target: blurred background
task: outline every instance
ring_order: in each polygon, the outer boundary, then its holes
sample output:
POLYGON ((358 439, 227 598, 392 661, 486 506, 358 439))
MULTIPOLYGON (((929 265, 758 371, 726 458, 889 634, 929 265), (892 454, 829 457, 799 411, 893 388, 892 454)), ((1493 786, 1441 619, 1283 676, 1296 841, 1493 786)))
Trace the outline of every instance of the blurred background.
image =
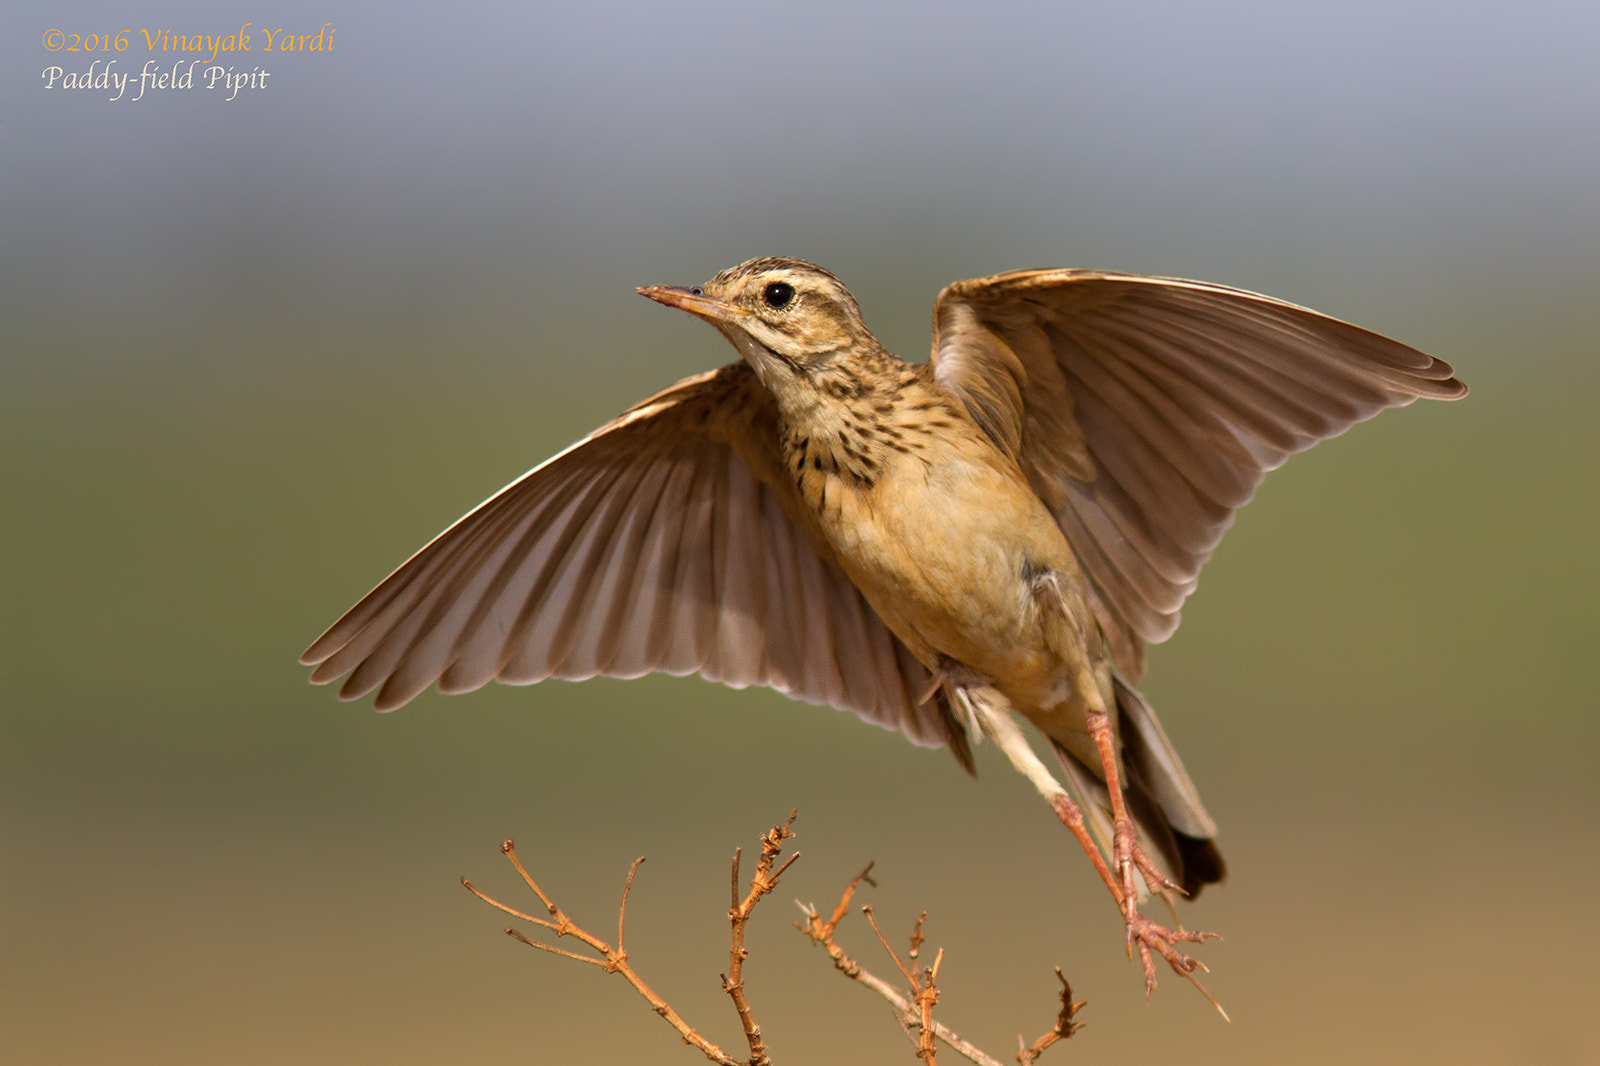
MULTIPOLYGON (((1085 1031, 1046 1062, 1600 1062, 1593 903, 1600 874, 1596 625, 1600 371, 1600 101, 1593 55, 1600 9, 1589 3, 702 4, 21 3, 3 15, 4 620, 0 777, 0 1057, 15 1063, 697 1062, 619 979, 517 946, 456 878, 531 906, 495 845, 507 836, 572 916, 607 936, 627 862, 646 854, 629 913, 631 959, 678 1009, 731 1051, 741 1040, 716 975, 726 968, 727 858, 796 806, 803 858, 754 918, 746 985, 779 1064, 914 1062, 885 1009, 791 930, 793 896, 826 906, 869 858, 881 884, 864 895, 899 939, 926 907, 930 945, 946 948, 942 1020, 1003 1059, 1052 1023, 1056 964, 1088 1002, 1085 1031), (1147 689, 1221 824, 1231 879, 1183 910, 1186 922, 1226 934, 1202 953, 1231 1025, 1170 975, 1147 1007, 1113 909, 1080 852, 991 747, 979 751, 981 778, 844 714, 683 678, 487 689, 381 716, 308 685, 296 654, 364 591, 471 504, 638 398, 733 355, 708 329, 634 296, 640 283, 694 283, 747 256, 805 256, 840 274, 891 351, 922 359, 932 298, 947 281, 1022 266, 1086 266, 1193 277, 1260 290, 1358 322, 1450 360, 1474 390, 1466 402, 1395 411, 1291 462, 1239 517, 1170 644, 1152 650, 1147 689), (272 74, 263 90, 153 90, 134 102, 144 31, 225 36, 253 20, 254 49, 219 61, 272 74), (85 71, 92 57, 45 50, 51 30, 129 35, 127 95, 45 88, 43 68, 85 71), (331 21, 333 51, 266 54, 261 29, 314 35, 331 21)), ((871 969, 891 970, 858 915, 840 938, 871 969)))

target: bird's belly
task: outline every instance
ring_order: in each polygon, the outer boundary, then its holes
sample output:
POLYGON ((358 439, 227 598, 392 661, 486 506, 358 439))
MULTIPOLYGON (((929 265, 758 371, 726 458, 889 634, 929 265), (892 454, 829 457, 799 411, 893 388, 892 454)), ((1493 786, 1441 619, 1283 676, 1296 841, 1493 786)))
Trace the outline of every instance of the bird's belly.
POLYGON ((1077 573, 1077 566, 1055 521, 1019 474, 986 464, 964 462, 959 456, 942 463, 907 462, 835 516, 823 516, 828 535, 845 570, 886 623, 927 664, 944 655, 994 678, 1004 687, 1049 688, 1061 669, 1060 660, 1046 642, 1033 589, 1026 575, 1046 568, 1077 573))

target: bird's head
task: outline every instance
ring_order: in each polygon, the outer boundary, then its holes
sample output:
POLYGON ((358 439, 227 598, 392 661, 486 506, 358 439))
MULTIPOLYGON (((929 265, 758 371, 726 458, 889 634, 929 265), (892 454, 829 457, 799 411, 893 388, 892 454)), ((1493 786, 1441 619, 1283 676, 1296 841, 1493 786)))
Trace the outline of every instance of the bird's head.
POLYGON ((704 284, 694 288, 652 286, 637 291, 658 302, 685 310, 713 324, 736 348, 770 390, 780 394, 827 369, 844 353, 876 346, 849 291, 827 270, 803 261, 784 258, 758 258, 723 271, 704 284))

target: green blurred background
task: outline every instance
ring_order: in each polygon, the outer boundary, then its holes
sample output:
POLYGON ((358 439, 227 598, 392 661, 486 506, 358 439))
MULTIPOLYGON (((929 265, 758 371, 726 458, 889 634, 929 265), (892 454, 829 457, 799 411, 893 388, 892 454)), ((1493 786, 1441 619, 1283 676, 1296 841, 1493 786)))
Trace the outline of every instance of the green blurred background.
MULTIPOLYGON (((914 1061, 884 1009, 789 928, 792 896, 831 906, 848 875, 873 858, 881 884, 864 897, 900 936, 922 908, 946 957, 941 1018, 1002 1058, 1051 1023, 1055 964, 1089 1002, 1083 1034, 1046 1062, 1600 1062, 1592 906, 1599 877, 1595 626, 1600 347, 1600 99, 1591 51, 1600 23, 1593 4, 1421 4, 707 5, 275 4, 268 10, 155 0, 147 5, 13 3, 3 17, 4 523, 0 1057, 14 1063, 696 1062, 618 979, 514 945, 456 877, 529 904, 495 847, 507 835, 574 917, 605 934, 628 861, 646 853, 630 914, 631 958, 681 1011, 730 1049, 739 1030, 722 993, 728 855, 798 805, 802 859, 755 917, 746 984, 779 1063, 914 1061), (1146 1007, 1113 910, 1076 847, 990 747, 979 751, 981 778, 843 714, 684 678, 489 689, 380 716, 308 685, 296 653, 392 566, 484 495, 639 397, 732 354, 706 329, 633 296, 639 283, 694 283, 743 257, 803 255, 840 273, 891 350, 920 359, 932 297, 947 280, 1014 267, 1069 264, 1198 277, 1264 291, 1354 320, 1450 360, 1475 390, 1466 402, 1395 411, 1275 474, 1217 553, 1174 641, 1154 650, 1147 688, 1219 821, 1232 876, 1183 915, 1228 937, 1203 951, 1231 1026, 1172 977, 1146 1007), (308 32, 335 22, 334 52, 234 60, 274 71, 269 89, 228 102, 201 89, 121 102, 42 87, 45 29, 227 33, 246 20, 308 32)), ((840 937, 869 967, 889 969, 858 917, 840 937)))

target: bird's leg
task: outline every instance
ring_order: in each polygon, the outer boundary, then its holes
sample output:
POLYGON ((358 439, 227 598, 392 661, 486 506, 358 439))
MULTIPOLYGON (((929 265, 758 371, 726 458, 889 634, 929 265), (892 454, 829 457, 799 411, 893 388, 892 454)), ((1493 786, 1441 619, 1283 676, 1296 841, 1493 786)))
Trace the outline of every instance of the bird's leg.
POLYGON ((1058 818, 1074 835, 1089 856, 1101 878, 1121 907, 1123 902, 1123 892, 1088 830, 1081 810, 1069 794, 1038 758, 1010 713, 1009 701, 991 686, 953 686, 951 690, 952 697, 1011 761, 1014 767, 1028 779, 1051 806, 1058 818))
MULTIPOLYGON (((1134 856, 1141 854, 1122 800, 1118 775, 1110 778, 1114 800, 1114 825, 1118 827, 1112 860, 1119 873, 1114 874, 1088 830, 1080 807, 1038 758, 1010 712, 1010 702, 997 690, 988 684, 950 684, 951 698, 969 714, 1051 806, 1058 818, 1075 836, 1124 915, 1130 948, 1137 942, 1148 993, 1156 986, 1152 952, 1161 955, 1175 971, 1194 983, 1193 970, 1205 968, 1200 962, 1176 950, 1176 942, 1202 943, 1217 934, 1167 929, 1147 919, 1138 911, 1136 886, 1131 875, 1136 865, 1142 874, 1149 860, 1140 863, 1134 856)), ((1172 883, 1151 866, 1155 878, 1147 882, 1156 890, 1172 883)))
POLYGON ((1127 901, 1136 902, 1138 897, 1134 877, 1136 869, 1152 894, 1170 890, 1182 892, 1181 886, 1172 880, 1152 862, 1138 842, 1136 828, 1128 812, 1120 778, 1121 768, 1109 716, 1105 710, 1091 707, 1086 714, 1088 733, 1096 744, 1111 802, 1113 819, 1113 867, 1127 901))
POLYGON ((1137 943, 1146 982, 1147 996, 1155 988, 1155 973, 1151 951, 1160 954, 1176 972, 1193 982, 1194 969, 1205 969, 1203 963, 1177 950, 1174 945, 1179 942, 1202 943, 1218 934, 1203 931, 1173 930, 1153 922, 1139 911, 1134 874, 1136 869, 1152 893, 1182 889, 1155 866, 1138 843, 1137 830, 1127 810, 1120 777, 1120 762, 1108 713, 1102 708, 1093 706, 1092 696, 1087 718, 1088 732, 1096 744, 1112 806, 1113 824, 1113 847, 1112 864, 1121 894, 1115 892, 1126 923, 1129 955, 1137 943))

